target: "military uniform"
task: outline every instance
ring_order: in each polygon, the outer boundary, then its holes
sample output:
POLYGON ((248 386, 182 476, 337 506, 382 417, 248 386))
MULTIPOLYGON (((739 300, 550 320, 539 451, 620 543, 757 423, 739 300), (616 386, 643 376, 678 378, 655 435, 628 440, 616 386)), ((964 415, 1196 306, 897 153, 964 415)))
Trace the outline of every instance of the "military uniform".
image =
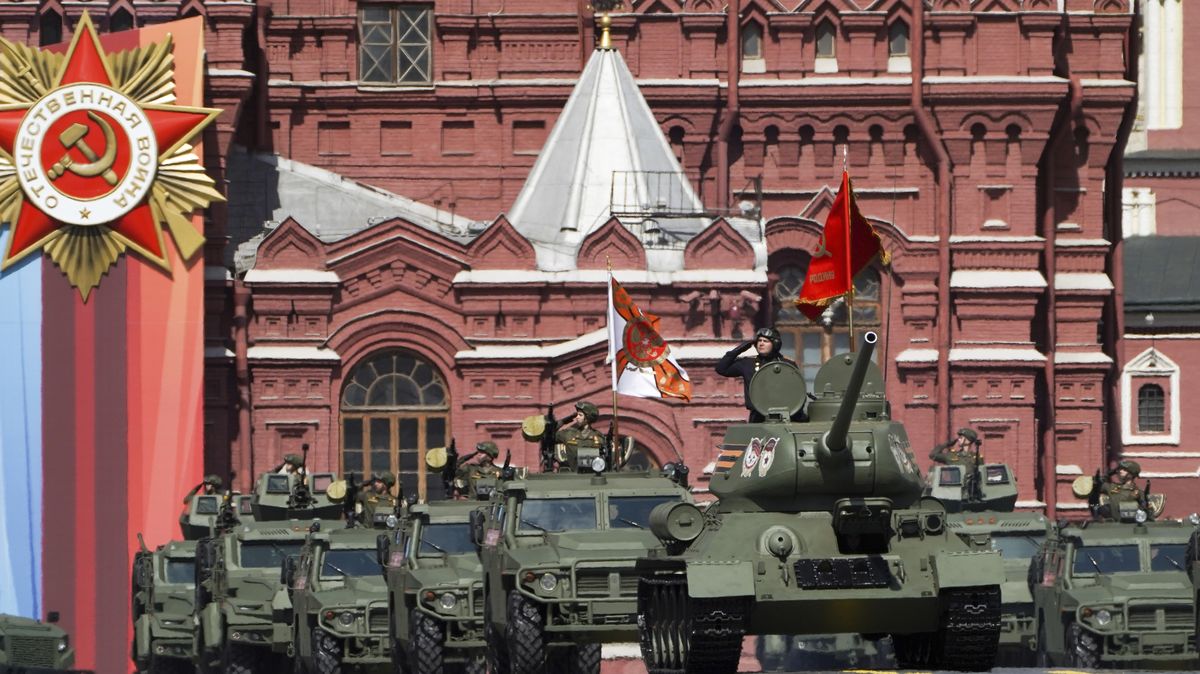
POLYGON ((1118 471, 1124 468, 1129 474, 1129 479, 1124 482, 1115 482, 1111 480, 1116 471, 1110 474, 1110 479, 1105 482, 1101 488, 1101 493, 1109 496, 1110 501, 1135 501, 1140 503, 1143 497, 1143 493, 1134 480, 1140 475, 1140 465, 1133 461, 1121 461, 1118 465, 1118 471))
POLYGON ((390 473, 385 473, 374 478, 383 482, 387 488, 383 493, 377 492, 373 487, 359 491, 356 511, 362 514, 362 522, 369 527, 373 524, 376 512, 390 513, 394 511, 399 501, 397 497, 392 495, 390 491, 396 482, 395 476, 390 473))
POLYGON ((190 504, 192 498, 203 490, 203 494, 214 494, 218 493, 223 485, 223 481, 218 475, 209 475, 205 477, 204 481, 192 488, 185 496, 182 502, 186 505, 190 504))
POLYGON ((493 463, 498 456, 500 448, 492 441, 484 441, 476 444, 476 451, 488 457, 481 462, 461 465, 456 469, 454 485, 459 494, 466 493, 470 499, 485 495, 480 494, 477 488, 480 482, 498 479, 501 474, 501 469, 493 463))
POLYGON ((955 439, 938 445, 930 452, 929 458, 936 463, 959 466, 963 467, 965 476, 974 475, 977 464, 976 455, 974 451, 968 449, 962 450, 954 449, 958 442, 958 437, 963 437, 973 444, 978 442, 978 436, 972 429, 964 428, 958 431, 955 439))
POLYGON ((603 446, 605 436, 590 426, 598 417, 598 409, 594 404, 586 402, 578 402, 576 406, 577 411, 584 415, 584 421, 581 425, 562 428, 558 430, 555 437, 557 445, 556 452, 556 458, 560 465, 560 470, 574 470, 574 466, 568 464, 576 463, 583 449, 582 455, 596 455, 603 446))

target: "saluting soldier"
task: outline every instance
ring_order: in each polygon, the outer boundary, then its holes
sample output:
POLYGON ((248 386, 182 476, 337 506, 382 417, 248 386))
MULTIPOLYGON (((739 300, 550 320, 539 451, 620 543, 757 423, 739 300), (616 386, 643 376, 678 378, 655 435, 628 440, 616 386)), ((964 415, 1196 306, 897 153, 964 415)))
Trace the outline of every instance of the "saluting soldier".
POLYGON ((301 456, 293 453, 285 455, 282 463, 276 467, 275 472, 281 474, 304 473, 303 460, 301 456))
MULTIPOLYGON (((777 329, 770 327, 764 327, 756 331, 754 339, 743 342, 726 353, 716 365, 715 370, 719 375, 726 377, 742 377, 744 384, 744 403, 749 413, 748 422, 757 423, 765 421, 765 417, 753 408, 750 398, 750 381, 759 369, 768 363, 780 361, 795 365, 794 361, 783 356, 780 350, 782 346, 782 337, 777 329), (742 353, 753 346, 755 354, 753 357, 739 357, 742 353)), ((807 417, 802 409, 792 416, 794 421, 806 421, 807 417)))
POLYGON ((386 512, 393 511, 398 503, 398 496, 393 496, 391 490, 396 484, 396 477, 391 471, 373 475, 371 485, 359 493, 356 511, 361 514, 361 521, 368 527, 373 525, 375 512, 381 508, 386 512))
POLYGON ((183 500, 184 505, 189 504, 192 497, 198 494, 209 495, 214 495, 219 493, 224 481, 218 476, 214 474, 210 474, 199 484, 193 487, 187 494, 183 500))
POLYGON ((598 407, 590 402, 583 401, 576 403, 576 414, 556 432, 556 441, 561 447, 557 453, 557 458, 560 464, 565 464, 569 457, 579 457, 579 449, 591 449, 598 450, 602 448, 605 436, 591 426, 599 417, 598 407))
POLYGON ((929 453, 929 458, 936 463, 951 465, 963 466, 965 475, 973 475, 976 467, 977 458, 973 448, 981 443, 974 429, 966 428, 960 428, 954 439, 938 445, 929 453))
POLYGON ((1135 483, 1135 479, 1140 475, 1140 466, 1136 461, 1124 460, 1118 463, 1117 468, 1109 472, 1107 481, 1102 488, 1102 492, 1109 495, 1111 501, 1124 500, 1141 501, 1143 497, 1142 489, 1135 483))
POLYGON ((496 478, 500 476, 500 468, 494 463, 499 453, 499 449, 496 443, 492 441, 484 441, 477 443, 475 450, 483 456, 476 462, 463 465, 458 468, 459 475, 469 484, 481 478, 496 478))

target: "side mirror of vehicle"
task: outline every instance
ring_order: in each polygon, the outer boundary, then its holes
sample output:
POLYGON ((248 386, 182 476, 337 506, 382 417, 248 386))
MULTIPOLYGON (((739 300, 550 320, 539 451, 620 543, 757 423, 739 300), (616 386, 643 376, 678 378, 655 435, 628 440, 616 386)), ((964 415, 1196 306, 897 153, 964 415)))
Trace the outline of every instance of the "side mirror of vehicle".
POLYGON ((388 534, 381 534, 377 536, 376 545, 377 561, 381 568, 386 568, 388 560, 389 546, 389 538, 388 534))
POLYGON ((469 516, 470 527, 473 543, 477 546, 481 546, 483 542, 483 533, 485 520, 486 518, 483 512, 479 510, 473 510, 469 516))

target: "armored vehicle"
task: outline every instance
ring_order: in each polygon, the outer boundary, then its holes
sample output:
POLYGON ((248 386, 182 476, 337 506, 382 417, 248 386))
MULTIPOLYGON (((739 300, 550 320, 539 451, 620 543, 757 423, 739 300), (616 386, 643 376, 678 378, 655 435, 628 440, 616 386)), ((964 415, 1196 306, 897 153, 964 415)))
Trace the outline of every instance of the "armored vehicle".
MULTIPOLYGON (((472 522, 472 538, 479 544, 484 576, 484 629, 493 674, 531 674, 545 671, 591 673, 600 671, 600 643, 633 641, 636 635, 637 561, 663 546, 650 532, 650 511, 662 504, 691 504, 690 491, 664 474, 645 472, 605 472, 605 459, 593 455, 587 461, 592 473, 578 473, 575 465, 567 465, 559 473, 533 474, 521 479, 500 479, 489 503, 472 522)), ((563 456, 569 464, 576 458, 569 454, 563 456)))
POLYGON ((195 590, 195 555, 196 543, 192 541, 173 541, 152 551, 144 549, 135 554, 132 577, 134 638, 133 643, 133 658, 138 670, 155 674, 193 671, 193 621, 195 590))
POLYGON ((258 480, 252 502, 253 522, 240 522, 232 511, 232 504, 227 500, 217 520, 226 527, 214 536, 201 539, 196 544, 195 620, 196 662, 203 671, 219 671, 228 674, 252 674, 275 671, 284 665, 285 657, 273 649, 277 631, 290 631, 290 609, 280 570, 285 559, 298 555, 314 520, 334 528, 345 525, 338 519, 343 507, 324 492, 334 481, 333 474, 321 473, 308 475, 266 473, 258 480))
POLYGON ((994 551, 973 549, 946 528, 946 509, 935 499, 923 497, 923 480, 912 455, 904 426, 891 419, 880 370, 871 360, 877 335, 867 332, 858 352, 837 355, 818 370, 807 422, 790 422, 807 397, 803 375, 793 364, 775 361, 758 370, 750 384, 751 404, 767 421, 729 426, 708 488, 719 498, 703 513, 689 504, 660 505, 650 516, 650 528, 665 543, 668 554, 649 556, 640 566, 639 614, 642 650, 650 672, 736 672, 743 634, 816 634, 852 632, 875 638, 890 633, 900 667, 986 671, 994 664, 999 636, 1001 559, 994 551))
POLYGON ((1032 599, 1027 582, 1028 569, 1032 559, 1043 542, 1050 522, 1039 512, 1015 512, 1017 493, 1016 477, 1007 464, 977 464, 977 475, 965 475, 962 466, 938 465, 932 468, 928 477, 928 493, 943 503, 951 513, 948 518, 949 529, 975 547, 995 549, 1003 558, 1005 581, 1001 587, 1002 611, 998 661, 1002 664, 1017 666, 1034 664, 1036 650, 1036 630, 1032 599))
POLYGON ((52 612, 47 623, 18 616, 0 615, 0 672, 19 674, 52 671, 73 671, 75 653, 67 633, 52 623, 57 622, 58 615, 52 612))
MULTIPOLYGON (((211 536, 214 530, 220 527, 218 519, 222 511, 222 505, 226 495, 210 495, 198 494, 190 497, 186 508, 180 517, 181 532, 184 540, 197 540, 203 537, 211 536)), ((228 497, 232 500, 233 508, 231 513, 244 523, 253 520, 252 495, 232 493, 228 497)))
POLYGON ((1198 664, 1195 643, 1195 597, 1186 572, 1187 544, 1195 525, 1172 521, 1138 522, 1097 521, 1059 525, 1052 530, 1030 568, 1029 581, 1036 613, 1040 665, 1051 666, 1058 663, 1075 668, 1155 666, 1193 670, 1198 664))
POLYGON ((382 561, 385 565, 392 617, 393 656, 400 671, 407 667, 413 674, 439 674, 450 669, 468 674, 482 674, 487 671, 483 623, 483 583, 478 551, 470 533, 470 516, 481 504, 477 501, 438 501, 411 507, 405 529, 387 537, 381 550, 382 561))
POLYGON ((284 561, 282 580, 287 587, 292 607, 291 628, 284 634, 276 634, 276 648, 292 656, 300 673, 333 674, 353 666, 391 670, 387 589, 377 557, 377 530, 369 528, 343 528, 320 528, 309 535, 297 559, 284 561))

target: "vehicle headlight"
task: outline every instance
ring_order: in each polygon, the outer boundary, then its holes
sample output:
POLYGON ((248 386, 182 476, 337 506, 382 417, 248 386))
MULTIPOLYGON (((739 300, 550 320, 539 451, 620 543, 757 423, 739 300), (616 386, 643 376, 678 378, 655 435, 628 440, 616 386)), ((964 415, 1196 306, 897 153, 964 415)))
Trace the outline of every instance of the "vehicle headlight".
POLYGON ((1095 612, 1094 617, 1096 624, 1103 627, 1109 625, 1112 621, 1112 613, 1106 609, 1101 609, 1095 612))
POLYGON ((69 647, 69 637, 65 636, 59 640, 56 648, 59 653, 63 653, 67 651, 69 647))
POLYGON ((607 465, 603 457, 596 456, 592 461, 591 466, 592 470, 597 473, 602 473, 605 469, 607 465))
POLYGON ((1142 523, 1146 522, 1148 517, 1147 512, 1143 509, 1140 508, 1136 510, 1134 518, 1137 523, 1142 523))
POLYGON ((556 575, 550 572, 546 572, 539 578, 539 586, 546 592, 550 592, 554 591, 558 584, 558 579, 556 575))
POLYGON ((1200 526, 1200 514, 1196 513, 1193 513, 1188 516, 1187 521, 1194 526, 1200 526))
POLYGON ((348 627, 354 624, 356 616, 354 612, 349 611, 345 611, 338 615, 338 622, 343 626, 348 627))
POLYGON ((397 517, 393 513, 387 516, 385 523, 388 529, 393 529, 397 527, 398 521, 397 517))
POLYGON ((445 592, 440 596, 439 601, 441 608, 448 611, 454 609, 457 604, 458 598, 453 592, 445 592))

